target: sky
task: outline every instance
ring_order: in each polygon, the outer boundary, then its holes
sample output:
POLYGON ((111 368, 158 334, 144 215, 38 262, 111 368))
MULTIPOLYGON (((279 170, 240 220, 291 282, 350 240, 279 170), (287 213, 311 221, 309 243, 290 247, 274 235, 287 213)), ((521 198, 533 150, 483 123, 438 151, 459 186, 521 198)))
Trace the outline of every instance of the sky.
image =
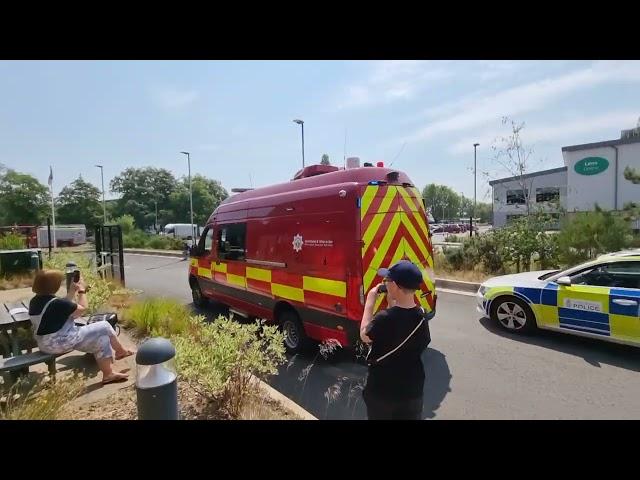
POLYGON ((179 151, 190 151, 192 173, 220 180, 225 188, 260 186, 289 181, 302 164, 300 127, 291 120, 304 119, 306 165, 319 162, 323 153, 328 154, 333 165, 343 166, 344 154, 373 162, 381 161, 407 173, 419 189, 428 183, 444 184, 469 197, 473 197, 473 143, 478 143, 478 201, 490 201, 486 172, 494 179, 509 175, 493 161, 491 146, 497 137, 510 133, 500 120, 505 115, 525 124, 522 140, 533 149, 533 170, 563 166, 561 147, 618 138, 621 130, 636 127, 640 114, 640 61, 288 61, 0 61, 0 164, 33 175, 46 185, 50 164, 54 170, 54 193, 80 175, 100 188, 100 171, 95 165, 104 165, 105 185, 126 167, 154 166, 168 169, 178 176, 187 175, 187 160, 179 151))

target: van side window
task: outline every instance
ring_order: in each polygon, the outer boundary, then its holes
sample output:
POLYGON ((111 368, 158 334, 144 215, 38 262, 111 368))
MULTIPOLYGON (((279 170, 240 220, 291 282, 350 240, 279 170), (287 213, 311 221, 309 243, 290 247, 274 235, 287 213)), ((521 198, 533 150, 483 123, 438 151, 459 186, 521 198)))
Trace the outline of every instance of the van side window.
POLYGON ((217 251, 219 259, 236 260, 240 261, 245 260, 246 254, 246 223, 238 223, 236 224, 226 224, 219 227, 217 239, 217 251))

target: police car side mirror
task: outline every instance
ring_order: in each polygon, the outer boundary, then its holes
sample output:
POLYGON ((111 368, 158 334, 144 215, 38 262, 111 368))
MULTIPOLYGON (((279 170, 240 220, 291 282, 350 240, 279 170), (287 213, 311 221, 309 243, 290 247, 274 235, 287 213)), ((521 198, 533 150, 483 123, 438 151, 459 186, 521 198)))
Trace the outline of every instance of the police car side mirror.
POLYGON ((558 285, 567 286, 571 286, 572 284, 571 278, 568 276, 562 276, 556 280, 556 282, 558 285))

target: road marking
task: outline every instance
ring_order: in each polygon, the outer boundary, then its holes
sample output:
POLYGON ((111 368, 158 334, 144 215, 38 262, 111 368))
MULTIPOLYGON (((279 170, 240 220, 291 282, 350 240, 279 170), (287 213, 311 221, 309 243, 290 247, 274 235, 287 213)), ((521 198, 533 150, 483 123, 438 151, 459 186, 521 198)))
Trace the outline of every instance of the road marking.
POLYGON ((165 259, 170 258, 180 258, 184 259, 186 257, 181 257, 165 255, 144 254, 136 253, 125 253, 125 255, 142 256, 144 257, 161 258, 165 259))
POLYGON ((436 293, 441 292, 465 296, 474 297, 476 296, 476 293, 466 292, 462 291, 443 288, 438 288, 437 286, 436 291, 436 293))

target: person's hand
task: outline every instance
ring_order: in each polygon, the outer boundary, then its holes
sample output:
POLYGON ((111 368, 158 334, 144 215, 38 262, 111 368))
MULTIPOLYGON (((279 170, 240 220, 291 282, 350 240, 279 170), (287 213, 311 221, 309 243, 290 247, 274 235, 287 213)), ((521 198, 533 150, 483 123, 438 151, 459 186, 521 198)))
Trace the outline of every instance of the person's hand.
POLYGON ((73 293, 74 294, 75 294, 79 291, 84 290, 86 290, 85 284, 83 280, 81 279, 77 282, 72 282, 70 287, 73 293))
POLYGON ((374 287, 368 292, 368 296, 370 296, 374 297, 379 294, 378 290, 380 287, 380 286, 384 285, 384 283, 380 283, 374 287))

